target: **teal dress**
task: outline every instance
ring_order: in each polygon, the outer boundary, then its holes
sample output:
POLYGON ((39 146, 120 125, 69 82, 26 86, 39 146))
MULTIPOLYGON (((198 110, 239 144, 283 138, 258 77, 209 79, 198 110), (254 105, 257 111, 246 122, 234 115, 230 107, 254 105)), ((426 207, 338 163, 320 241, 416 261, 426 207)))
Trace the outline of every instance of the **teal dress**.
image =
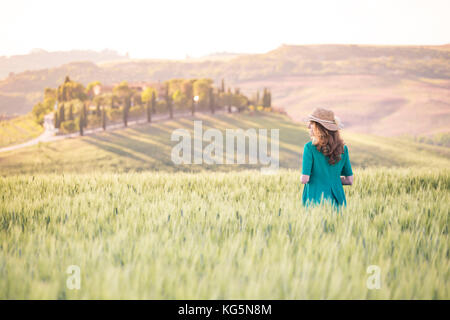
POLYGON ((302 168, 302 174, 311 176, 308 183, 304 185, 302 197, 302 202, 304 206, 308 206, 311 204, 316 204, 320 203, 323 195, 323 199, 328 200, 339 210, 339 206, 346 205, 346 199, 340 176, 352 176, 353 174, 350 162, 347 145, 344 146, 344 152, 341 157, 341 160, 333 165, 328 164, 329 157, 318 151, 311 141, 304 145, 302 168))

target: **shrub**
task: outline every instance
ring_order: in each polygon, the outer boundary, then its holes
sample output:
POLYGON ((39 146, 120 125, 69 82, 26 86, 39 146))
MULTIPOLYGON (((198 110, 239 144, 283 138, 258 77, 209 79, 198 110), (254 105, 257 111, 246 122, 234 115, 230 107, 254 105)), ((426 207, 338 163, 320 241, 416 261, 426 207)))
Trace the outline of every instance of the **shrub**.
POLYGON ((117 108, 108 108, 107 110, 107 114, 108 118, 112 120, 113 121, 121 120, 122 118, 123 113, 121 109, 117 108))
POLYGON ((141 105, 137 105, 132 107, 131 107, 129 111, 129 117, 143 117, 145 115, 145 111, 147 111, 141 105))
POLYGON ((166 102, 163 100, 159 100, 161 101, 157 101, 156 106, 156 113, 164 113, 168 112, 168 110, 166 102))
POLYGON ((79 129, 78 125, 75 120, 67 120, 63 122, 62 121, 60 128, 60 132, 65 133, 72 133, 78 131, 79 129))
POLYGON ((102 123, 102 120, 100 116, 94 115, 89 115, 88 118, 88 128, 96 128, 101 127, 102 123))

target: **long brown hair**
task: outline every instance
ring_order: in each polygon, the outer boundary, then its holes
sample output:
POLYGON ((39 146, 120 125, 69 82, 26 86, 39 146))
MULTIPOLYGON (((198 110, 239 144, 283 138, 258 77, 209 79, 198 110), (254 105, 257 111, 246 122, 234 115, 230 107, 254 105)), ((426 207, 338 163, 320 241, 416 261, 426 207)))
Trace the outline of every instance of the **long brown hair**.
POLYGON ((319 123, 314 121, 311 121, 313 132, 312 142, 316 147, 318 151, 329 157, 328 164, 333 165, 341 160, 341 156, 344 152, 344 141, 340 138, 339 130, 333 131, 327 129, 319 123))

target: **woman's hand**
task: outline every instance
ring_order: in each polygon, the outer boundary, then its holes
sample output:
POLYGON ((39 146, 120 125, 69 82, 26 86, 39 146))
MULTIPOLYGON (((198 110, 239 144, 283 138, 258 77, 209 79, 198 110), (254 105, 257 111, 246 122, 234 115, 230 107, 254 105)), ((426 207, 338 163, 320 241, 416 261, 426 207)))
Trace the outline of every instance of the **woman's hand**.
POLYGON ((301 178, 301 183, 304 184, 308 183, 310 178, 310 176, 308 175, 302 175, 301 178))
POLYGON ((341 178, 342 185, 352 185, 353 183, 353 175, 351 176, 346 176, 348 177, 343 176, 339 177, 341 178))

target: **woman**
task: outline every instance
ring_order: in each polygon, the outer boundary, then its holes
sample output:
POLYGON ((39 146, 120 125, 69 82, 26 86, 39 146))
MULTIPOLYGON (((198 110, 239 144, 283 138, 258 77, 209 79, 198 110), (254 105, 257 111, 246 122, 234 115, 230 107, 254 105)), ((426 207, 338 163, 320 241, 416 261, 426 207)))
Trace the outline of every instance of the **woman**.
POLYGON ((301 182, 305 185, 303 190, 302 201, 303 205, 317 204, 324 200, 329 200, 339 211, 339 207, 346 204, 346 197, 343 189, 343 185, 352 185, 353 181, 353 174, 349 158, 348 149, 340 137, 339 133, 340 123, 338 118, 334 116, 333 111, 321 108, 317 108, 304 120, 309 122, 308 128, 312 140, 304 145, 301 182))

